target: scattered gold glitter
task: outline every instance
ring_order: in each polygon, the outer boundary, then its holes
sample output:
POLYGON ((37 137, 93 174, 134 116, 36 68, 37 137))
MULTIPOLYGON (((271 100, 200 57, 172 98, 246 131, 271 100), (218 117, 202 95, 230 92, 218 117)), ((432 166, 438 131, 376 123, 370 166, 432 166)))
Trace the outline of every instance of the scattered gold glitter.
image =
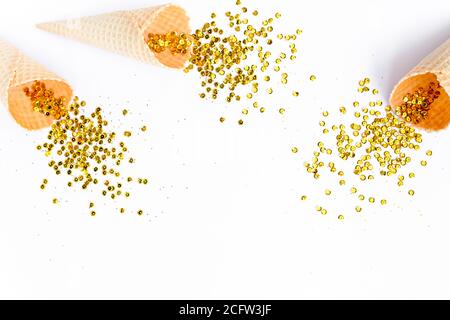
MULTIPOLYGON (((273 94, 273 88, 259 88, 263 83, 272 81, 272 77, 269 71, 279 72, 282 65, 287 62, 287 54, 283 52, 273 52, 272 50, 279 47, 279 43, 284 42, 288 44, 291 53, 290 60, 295 60, 297 50, 295 41, 302 32, 299 28, 294 34, 279 34, 275 38, 273 34, 275 18, 282 18, 280 13, 254 24, 251 20, 260 15, 257 10, 250 10, 246 7, 240 7, 238 12, 227 11, 224 15, 227 21, 223 26, 216 13, 211 14, 211 20, 206 22, 189 35, 175 32, 169 32, 165 34, 156 34, 152 33, 148 35, 148 48, 157 54, 168 50, 173 54, 189 54, 188 63, 184 69, 185 74, 195 70, 201 77, 201 83, 202 91, 199 97, 217 99, 223 95, 227 102, 240 101, 242 96, 254 101, 258 92, 262 94, 273 94), (240 90, 246 91, 241 94, 240 90)), ((287 73, 283 73, 282 83, 287 85, 288 79, 287 73)), ((236 2, 236 6, 242 6, 240 2, 236 2)))
MULTIPOLYGON (((365 102, 354 101, 353 105, 355 109, 353 113, 346 116, 344 120, 351 120, 347 122, 327 124, 322 119, 319 123, 322 133, 329 136, 331 127, 333 134, 334 148, 327 147, 329 139, 324 136, 324 140, 317 142, 317 149, 313 152, 312 161, 305 163, 305 168, 316 180, 320 179, 323 170, 327 169, 340 177, 352 172, 361 185, 377 180, 377 176, 396 178, 396 182, 399 187, 405 185, 405 176, 402 172, 404 167, 408 166, 412 161, 412 155, 419 150, 423 139, 422 134, 410 125, 408 117, 415 112, 410 112, 406 115, 397 113, 398 109, 390 106, 384 106, 381 100, 365 102), (337 166, 345 165, 340 161, 349 162, 351 171, 338 170, 337 166), (336 159, 329 159, 326 166, 321 157, 335 154, 337 150, 336 159)), ((404 104, 417 105, 423 106, 432 102, 431 95, 435 98, 439 96, 436 85, 432 84, 428 90, 419 90, 413 94, 407 96, 404 100, 404 104)), ((373 95, 378 95, 378 90, 369 88, 370 80, 366 78, 359 82, 359 92, 363 93, 372 91, 373 95)), ((357 194, 357 189, 355 185, 350 190, 351 194, 356 196, 360 201, 364 201, 367 197, 362 194, 357 194)), ((376 204, 376 197, 371 196, 366 199, 372 204, 376 204)), ((345 106, 340 106, 339 110, 342 115, 347 115, 345 106)), ((378 201, 382 206, 387 204, 387 199, 382 199, 378 201)), ((338 181, 341 186, 345 185, 345 180, 339 177, 338 181)), ((361 212, 363 207, 355 206, 355 212, 361 212)), ((325 110, 321 116, 326 117, 330 114, 325 110)), ((425 167, 428 161, 422 160, 420 164, 425 167)), ((411 171, 408 178, 414 178, 415 174, 411 171)), ((332 192, 327 189, 324 194, 329 196, 332 192)), ((432 156, 432 151, 428 150, 425 155, 432 156)), ((409 189, 408 194, 414 195, 414 191, 409 189)), ((419 117, 416 113, 415 118, 419 117)))
MULTIPOLYGON (((48 141, 39 146, 38 151, 51 158, 48 165, 57 176, 67 175, 68 179, 67 186, 71 187, 78 183, 83 191, 95 185, 101 185, 102 183, 106 186, 106 190, 102 190, 101 194, 105 196, 109 193, 112 199, 122 194, 114 191, 116 187, 112 185, 112 178, 116 179, 120 178, 119 168, 128 150, 124 142, 116 143, 117 133, 107 131, 108 121, 104 119, 102 109, 98 106, 91 114, 86 111, 86 102, 81 101, 76 96, 68 105, 64 98, 55 97, 54 92, 46 89, 43 83, 36 81, 31 87, 23 89, 34 105, 34 110, 56 118, 47 135, 48 141)), ((49 181, 45 178, 40 188, 44 190, 49 181)), ((55 198, 52 202, 56 204, 59 201, 55 198)), ((90 203, 89 207, 93 208, 94 204, 90 203)), ((123 114, 128 113, 123 110, 123 114)), ((90 214, 95 215, 94 211, 90 214)))

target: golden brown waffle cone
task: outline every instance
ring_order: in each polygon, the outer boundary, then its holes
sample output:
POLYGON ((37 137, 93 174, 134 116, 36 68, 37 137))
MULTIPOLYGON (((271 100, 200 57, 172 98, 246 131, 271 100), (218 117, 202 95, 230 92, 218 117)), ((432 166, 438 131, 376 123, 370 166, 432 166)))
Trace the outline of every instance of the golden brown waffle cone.
POLYGON ((392 106, 397 106, 403 103, 402 99, 408 93, 412 93, 420 87, 427 88, 430 82, 439 83, 442 88, 440 97, 432 103, 427 118, 415 126, 429 130, 438 130, 446 128, 450 122, 450 100, 449 96, 450 92, 450 37, 448 40, 424 59, 403 78, 395 87, 391 95, 390 102, 392 106))
POLYGON ((175 31, 179 33, 190 34, 189 22, 189 18, 183 8, 170 4, 129 11, 122 11, 64 21, 45 23, 37 25, 38 28, 80 41, 123 55, 148 63, 167 66, 173 68, 182 68, 189 55, 174 55, 167 51, 155 55, 148 47, 147 42, 149 33, 160 34, 165 34, 171 31, 175 31))
POLYGON ((63 96, 69 101, 72 95, 72 91, 69 85, 62 79, 49 71, 34 61, 24 55, 18 50, 4 41, 0 40, 0 101, 6 106, 17 123, 26 129, 33 130, 44 128, 49 126, 54 119, 34 111, 30 100, 25 94, 23 89, 31 85, 38 80, 45 83, 46 87, 53 90, 58 97, 63 96))

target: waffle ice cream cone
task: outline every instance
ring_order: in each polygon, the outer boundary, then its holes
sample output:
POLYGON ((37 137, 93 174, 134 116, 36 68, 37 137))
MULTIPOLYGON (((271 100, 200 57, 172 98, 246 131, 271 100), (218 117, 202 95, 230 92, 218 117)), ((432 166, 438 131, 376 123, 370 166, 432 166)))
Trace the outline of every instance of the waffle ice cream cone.
POLYGON ((38 80, 45 83, 46 87, 53 90, 56 96, 64 96, 68 102, 72 96, 72 89, 63 79, 45 69, 44 67, 27 57, 14 47, 0 39, 0 100, 2 104, 8 107, 9 111, 17 123, 28 130, 35 130, 47 127, 54 121, 54 118, 46 116, 33 110, 32 104, 29 97, 24 94, 24 87, 30 87, 34 82, 38 80))
POLYGON ((392 106, 401 105, 403 97, 408 93, 412 93, 420 87, 427 88, 430 82, 439 83, 442 88, 440 97, 433 102, 428 113, 428 117, 415 126, 420 128, 430 130, 438 130, 446 128, 450 122, 450 37, 448 40, 424 59, 403 78, 395 87, 391 95, 390 102, 392 106))
POLYGON ((179 54, 175 55, 167 51, 156 54, 150 50, 147 44, 149 33, 160 34, 165 34, 172 31, 190 34, 189 19, 184 9, 178 6, 170 4, 135 10, 114 12, 95 16, 86 17, 70 20, 38 24, 37 27, 43 30, 54 33, 83 42, 123 55, 133 58, 146 63, 150 63, 171 68, 182 68, 188 58, 188 54, 182 55, 179 54))

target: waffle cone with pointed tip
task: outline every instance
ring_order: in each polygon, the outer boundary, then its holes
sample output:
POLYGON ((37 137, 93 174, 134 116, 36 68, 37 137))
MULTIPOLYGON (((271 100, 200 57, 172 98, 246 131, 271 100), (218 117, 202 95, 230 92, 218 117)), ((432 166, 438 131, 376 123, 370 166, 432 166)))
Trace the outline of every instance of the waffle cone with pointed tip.
POLYGON ((149 33, 160 34, 165 34, 172 31, 190 34, 189 19, 184 9, 178 6, 170 4, 158 6, 135 10, 113 12, 95 16, 86 17, 70 20, 38 24, 37 27, 43 30, 57 34, 83 42, 126 56, 136 59, 143 62, 166 66, 172 68, 182 68, 189 57, 188 54, 183 55, 179 54, 175 55, 167 51, 160 53, 155 53, 150 50, 147 43, 149 33))
POLYGON ((4 41, 0 40, 0 100, 3 105, 7 106, 9 111, 17 123, 28 130, 36 130, 50 126, 54 119, 33 110, 32 104, 30 98, 25 95, 23 88, 31 86, 36 80, 45 83, 46 87, 53 90, 56 96, 64 96, 68 102, 72 96, 72 90, 68 84, 61 78, 45 69, 45 68, 29 58, 12 46, 4 41))
POLYGON ((433 102, 430 106, 431 107, 428 113, 428 117, 417 124, 416 127, 428 130, 439 130, 444 129, 450 124, 450 37, 448 40, 424 59, 403 78, 395 87, 391 95, 390 102, 392 106, 397 106, 403 103, 402 99, 408 93, 413 93, 420 87, 427 88, 430 82, 439 83, 442 88, 440 97, 433 102))

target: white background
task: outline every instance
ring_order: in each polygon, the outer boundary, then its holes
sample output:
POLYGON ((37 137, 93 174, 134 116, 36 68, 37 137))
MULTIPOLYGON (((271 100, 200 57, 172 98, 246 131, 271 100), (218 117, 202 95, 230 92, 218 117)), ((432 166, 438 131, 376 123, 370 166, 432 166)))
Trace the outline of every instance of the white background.
MULTIPOLYGON (((329 214, 323 217, 314 211, 315 205, 324 203, 323 189, 332 186, 323 181, 318 183, 304 172, 303 162, 309 160, 319 137, 320 112, 327 110, 335 114, 340 105, 348 106, 359 97, 355 89, 358 80, 368 75, 386 101, 395 82, 421 59, 450 35, 450 2, 443 0, 415 1, 278 1, 247 1, 247 6, 268 14, 280 11, 283 15, 280 25, 292 31, 299 27, 305 31, 299 42, 299 60, 289 71, 302 96, 295 101, 289 94, 276 96, 277 100, 264 115, 251 111, 243 127, 236 126, 242 106, 199 101, 197 76, 151 66, 34 29, 34 23, 157 4, 155 0, 99 1, 14 0, 0 2, 0 36, 69 81, 77 94, 92 106, 101 105, 111 111, 111 120, 122 130, 148 124, 149 132, 133 138, 129 148, 138 161, 133 171, 150 178, 150 186, 133 189, 135 196, 126 215, 119 215, 116 204, 97 200, 97 217, 91 218, 87 207, 88 201, 102 198, 97 193, 68 191, 49 171, 44 158, 35 149, 36 144, 45 140, 46 132, 27 132, 16 125, 5 108, 0 108, 0 298, 285 298, 450 298, 450 233, 449 184, 450 134, 448 130, 424 135, 424 148, 414 159, 411 169, 418 176, 399 192, 393 179, 389 184, 379 181, 367 195, 385 194, 390 202, 386 207, 365 205, 362 214, 357 214, 346 206, 357 204, 348 194, 336 195, 327 206, 329 214), (426 169, 417 165, 429 147, 434 153, 426 169), (44 193, 38 188, 43 178, 50 178, 49 186, 44 193), (126 106, 132 115, 125 119, 118 114, 126 106), (284 116, 278 115, 278 103, 288 109, 284 116), (299 200, 301 194, 309 194, 310 200, 304 203, 299 200), (410 187, 416 190, 415 198, 405 194, 410 187), (141 208, 146 211, 144 217, 138 217, 135 210, 141 208), (292 146, 300 147, 297 156, 289 152, 292 146), (228 119, 224 125, 217 121, 222 114, 228 119), (57 207, 51 203, 54 196, 61 200, 57 207), (344 222, 337 219, 339 213, 346 213, 344 222), (317 82, 307 80, 314 72, 317 82)), ((233 8, 233 1, 208 0, 179 1, 191 15, 193 28, 208 19, 210 10, 223 11, 233 8)))

